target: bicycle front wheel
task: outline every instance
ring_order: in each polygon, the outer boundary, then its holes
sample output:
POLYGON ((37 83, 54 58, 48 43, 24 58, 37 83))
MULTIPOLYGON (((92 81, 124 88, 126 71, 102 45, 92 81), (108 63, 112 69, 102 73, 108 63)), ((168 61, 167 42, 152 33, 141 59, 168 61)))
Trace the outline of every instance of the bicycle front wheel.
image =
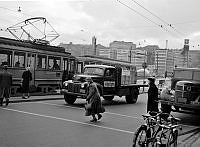
POLYGON ((176 131, 172 131, 170 132, 167 144, 167 147, 177 147, 177 142, 178 134, 178 130, 174 130, 176 131))
POLYGON ((133 139, 133 143, 132 147, 146 147, 147 143, 147 127, 146 126, 142 126, 138 128, 134 134, 133 139))

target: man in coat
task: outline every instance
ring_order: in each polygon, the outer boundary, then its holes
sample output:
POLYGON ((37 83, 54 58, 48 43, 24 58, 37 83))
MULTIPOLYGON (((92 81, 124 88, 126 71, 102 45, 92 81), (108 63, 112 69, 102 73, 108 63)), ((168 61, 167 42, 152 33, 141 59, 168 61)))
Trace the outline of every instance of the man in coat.
POLYGON ((12 83, 12 76, 9 72, 8 74, 7 67, 7 65, 5 65, 2 67, 1 65, 0 70, 0 106, 3 106, 3 100, 5 97, 6 101, 6 106, 8 105, 10 96, 11 89, 12 83))
POLYGON ((151 111, 158 112, 158 89, 155 84, 155 78, 151 77, 147 79, 149 80, 148 98, 147 107, 147 112, 153 112, 151 111))

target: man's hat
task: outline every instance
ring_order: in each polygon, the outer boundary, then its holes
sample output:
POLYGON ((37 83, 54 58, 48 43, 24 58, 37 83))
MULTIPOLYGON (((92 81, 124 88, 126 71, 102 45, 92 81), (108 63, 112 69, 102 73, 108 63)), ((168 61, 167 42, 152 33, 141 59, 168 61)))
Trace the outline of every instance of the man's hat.
POLYGON ((148 80, 154 82, 155 82, 155 77, 149 77, 148 80))

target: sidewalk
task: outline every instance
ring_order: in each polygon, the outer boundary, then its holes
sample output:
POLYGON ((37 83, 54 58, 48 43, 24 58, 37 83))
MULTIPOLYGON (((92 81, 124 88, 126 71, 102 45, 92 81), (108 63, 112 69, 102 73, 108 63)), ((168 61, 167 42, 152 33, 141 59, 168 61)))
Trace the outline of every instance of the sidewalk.
POLYGON ((190 128, 179 134, 178 139, 178 147, 199 147, 200 145, 200 128, 196 127, 191 128, 193 127, 190 128))
POLYGON ((63 99, 64 101, 64 96, 59 94, 55 95, 46 95, 42 96, 44 95, 40 96, 31 96, 27 99, 23 99, 21 96, 19 97, 20 96, 16 97, 10 97, 9 102, 10 103, 26 102, 35 101, 50 100, 62 100, 63 99))

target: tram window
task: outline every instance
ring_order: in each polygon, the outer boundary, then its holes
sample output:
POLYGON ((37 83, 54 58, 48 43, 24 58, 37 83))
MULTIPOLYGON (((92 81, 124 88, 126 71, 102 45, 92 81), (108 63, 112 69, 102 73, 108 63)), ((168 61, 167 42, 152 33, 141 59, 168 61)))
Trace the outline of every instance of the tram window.
POLYGON ((54 70, 60 70, 60 66, 61 60, 59 57, 49 57, 48 64, 48 68, 54 70))
POLYGON ((25 67, 25 53, 21 52, 15 52, 14 55, 14 66, 17 67, 25 67))
POLYGON ((83 65, 83 63, 78 63, 78 65, 77 69, 78 67, 77 71, 78 73, 82 73, 83 65))
POLYGON ((46 58, 48 58, 44 55, 38 55, 37 62, 37 68, 42 69, 46 69, 46 58))
POLYGON ((33 54, 28 54, 27 61, 27 66, 32 68, 33 70, 34 66, 35 60, 35 55, 33 54))
POLYGON ((12 59, 12 52, 3 50, 0 50, 0 64, 1 66, 6 65, 11 66, 11 65, 12 61, 11 63, 12 59))
POLYGON ((68 59, 63 59, 63 63, 62 70, 67 70, 68 72, 68 59))
POLYGON ((74 71, 75 65, 75 61, 74 60, 70 60, 68 64, 69 71, 74 71))

